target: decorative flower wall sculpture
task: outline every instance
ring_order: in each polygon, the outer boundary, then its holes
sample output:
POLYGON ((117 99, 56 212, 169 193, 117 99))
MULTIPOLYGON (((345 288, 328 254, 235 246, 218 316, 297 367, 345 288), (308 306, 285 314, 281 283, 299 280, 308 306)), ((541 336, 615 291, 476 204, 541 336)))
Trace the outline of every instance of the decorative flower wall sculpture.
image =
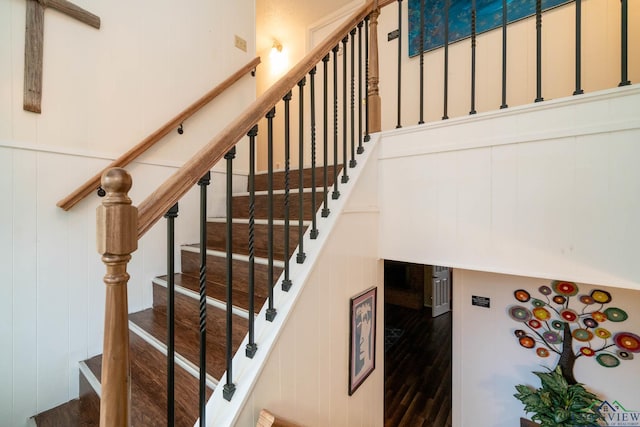
POLYGON ((550 286, 541 286, 537 289, 541 297, 535 299, 526 289, 519 289, 514 292, 514 297, 518 303, 508 307, 508 315, 523 326, 513 332, 521 346, 534 351, 540 358, 547 358, 553 354, 560 356, 557 364, 569 384, 576 384, 573 372, 575 361, 581 357, 592 358, 603 367, 612 368, 620 365, 621 361, 634 359, 634 354, 640 353, 640 336, 630 332, 617 332, 611 331, 616 325, 628 319, 628 314, 622 309, 615 307, 604 307, 612 302, 612 295, 605 290, 595 289, 588 295, 578 295, 579 289, 575 283, 566 281, 553 281, 550 286))

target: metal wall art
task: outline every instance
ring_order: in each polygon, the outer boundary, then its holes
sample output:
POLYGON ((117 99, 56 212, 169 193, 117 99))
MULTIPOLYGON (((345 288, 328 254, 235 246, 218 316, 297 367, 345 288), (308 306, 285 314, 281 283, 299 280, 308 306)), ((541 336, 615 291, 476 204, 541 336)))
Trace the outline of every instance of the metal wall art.
POLYGON ((628 313, 621 308, 610 306, 614 299, 608 291, 596 288, 587 294, 579 294, 579 288, 575 283, 566 281, 553 281, 550 286, 544 285, 539 287, 535 295, 524 289, 519 289, 514 292, 514 297, 517 303, 508 307, 507 311, 511 319, 522 324, 513 333, 521 346, 536 352, 541 359, 556 355, 560 367, 564 376, 570 384, 575 382, 573 375, 573 366, 576 360, 581 358, 594 359, 601 367, 612 368, 618 366, 622 361, 633 359, 635 354, 640 353, 640 338, 637 334, 625 331, 616 331, 621 323, 628 319, 628 313))

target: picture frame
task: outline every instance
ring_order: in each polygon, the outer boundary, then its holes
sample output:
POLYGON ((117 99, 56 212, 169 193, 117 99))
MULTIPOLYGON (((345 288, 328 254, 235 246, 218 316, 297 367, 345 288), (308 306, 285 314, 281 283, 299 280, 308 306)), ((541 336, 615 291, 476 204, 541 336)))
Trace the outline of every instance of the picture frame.
MULTIPOLYGON (((423 47, 425 52, 441 47, 444 43, 444 37, 445 19, 444 14, 445 0, 425 0, 424 19, 423 47)), ((472 4, 471 0, 449 0, 449 43, 464 39, 471 35, 471 14, 472 4)), ((476 33, 480 34, 491 30, 500 27, 502 23, 502 0, 476 0, 476 33)), ((408 56, 413 57, 420 54, 420 22, 421 0, 408 0, 408 56)), ((506 0, 507 6, 507 23, 511 23, 526 18, 535 14, 535 1, 529 0, 506 0)), ((542 12, 568 3, 574 0, 541 0, 542 12)))
POLYGON ((349 357, 349 396, 351 396, 375 369, 376 337, 377 287, 374 286, 350 298, 350 334, 349 357))

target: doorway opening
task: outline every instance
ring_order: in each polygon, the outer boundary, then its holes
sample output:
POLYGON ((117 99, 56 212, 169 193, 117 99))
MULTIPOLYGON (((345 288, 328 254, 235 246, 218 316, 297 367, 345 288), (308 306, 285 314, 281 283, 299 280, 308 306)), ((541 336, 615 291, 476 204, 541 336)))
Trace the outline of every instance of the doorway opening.
POLYGON ((451 271, 450 267, 427 265, 386 260, 384 260, 384 269, 385 303, 391 304, 414 309, 431 308, 432 317, 436 317, 451 310, 451 271))
POLYGON ((452 426, 451 415, 451 314, 450 310, 451 282, 451 268, 384 260, 385 309, 385 427, 405 426, 448 427, 452 426))

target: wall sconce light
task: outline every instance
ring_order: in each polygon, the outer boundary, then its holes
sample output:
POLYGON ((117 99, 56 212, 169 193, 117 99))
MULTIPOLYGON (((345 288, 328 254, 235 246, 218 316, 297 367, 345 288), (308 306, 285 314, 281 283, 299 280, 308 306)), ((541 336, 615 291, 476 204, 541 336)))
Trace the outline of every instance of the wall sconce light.
POLYGON ((283 47, 282 45, 278 40, 274 39, 272 47, 272 52, 276 52, 281 53, 283 49, 283 47))
POLYGON ((276 39, 274 39, 271 50, 269 54, 271 72, 272 76, 277 77, 281 75, 287 70, 289 65, 289 61, 287 49, 283 48, 281 42, 276 39))

